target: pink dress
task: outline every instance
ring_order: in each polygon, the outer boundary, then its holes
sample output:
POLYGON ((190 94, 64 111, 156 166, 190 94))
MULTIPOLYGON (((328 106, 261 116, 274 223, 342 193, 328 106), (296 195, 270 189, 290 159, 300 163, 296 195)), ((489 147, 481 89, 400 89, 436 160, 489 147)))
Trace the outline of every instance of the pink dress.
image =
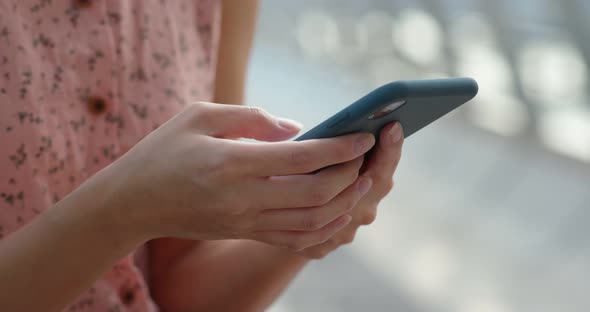
MULTIPOLYGON (((212 101, 217 39, 219 30, 220 4, 214 0, 0 0, 0 239, 5 238, 54 204, 92 175, 115 160, 145 136, 183 108, 189 101, 212 101)), ((150 297, 141 263, 145 264, 145 258, 140 251, 123 259, 97 281, 65 310, 72 311, 152 311, 158 310, 150 297)))

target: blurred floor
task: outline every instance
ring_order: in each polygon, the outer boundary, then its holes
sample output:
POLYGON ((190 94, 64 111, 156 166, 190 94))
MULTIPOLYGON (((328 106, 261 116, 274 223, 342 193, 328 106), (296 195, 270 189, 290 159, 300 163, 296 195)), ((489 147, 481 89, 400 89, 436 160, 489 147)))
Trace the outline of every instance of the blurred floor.
MULTIPOLYGON (((341 249, 324 260, 310 264, 271 311, 278 312, 309 311, 445 311, 471 312, 552 311, 587 311, 590 304, 586 291, 590 277, 590 167, 583 162, 557 155, 529 136, 502 136, 475 126, 464 111, 459 111, 420 132, 406 142, 403 158, 397 173, 395 191, 381 204, 377 221, 371 226, 361 230, 353 244, 341 249)), ((379 82, 366 72, 368 60, 362 63, 331 61, 320 58, 309 58, 297 43, 296 18, 302 7, 319 6, 326 11, 334 1, 265 1, 261 15, 260 30, 252 63, 248 103, 263 107, 275 114, 296 119, 311 127, 372 89, 379 82)), ((400 62, 400 72, 381 74, 379 81, 431 76, 432 72, 404 70, 400 62)), ((343 14, 344 8, 334 7, 334 15, 343 14)), ((356 6, 351 4, 346 9, 354 12, 356 6)), ((389 64, 387 68, 395 70, 396 66, 389 64)), ((370 1, 375 4, 387 1, 370 1)))

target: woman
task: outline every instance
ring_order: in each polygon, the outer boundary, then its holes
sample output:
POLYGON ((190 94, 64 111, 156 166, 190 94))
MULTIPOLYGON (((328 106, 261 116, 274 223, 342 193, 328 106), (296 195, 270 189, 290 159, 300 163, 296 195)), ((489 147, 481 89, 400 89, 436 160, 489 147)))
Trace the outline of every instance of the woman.
POLYGON ((277 118, 255 108, 205 103, 241 103, 248 56, 254 27, 256 4, 253 0, 232 2, 224 6, 216 0, 173 1, 169 0, 122 1, 10 0, 0 2, 0 212, 0 306, 9 311, 226 311, 260 311, 269 305, 310 258, 321 258, 342 244, 351 242, 359 225, 372 223, 378 202, 390 191, 403 140, 401 127, 395 123, 385 128, 375 151, 360 170, 364 154, 376 144, 370 134, 356 134, 339 138, 301 142, 283 142, 301 129, 294 121, 277 118), (231 140, 243 137, 269 142, 256 144, 231 140))

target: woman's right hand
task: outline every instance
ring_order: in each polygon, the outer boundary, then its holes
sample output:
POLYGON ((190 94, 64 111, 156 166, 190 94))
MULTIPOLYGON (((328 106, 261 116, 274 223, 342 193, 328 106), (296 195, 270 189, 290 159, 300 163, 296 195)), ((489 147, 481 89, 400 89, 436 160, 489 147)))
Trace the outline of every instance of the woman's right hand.
POLYGON ((356 134, 335 138, 297 142, 280 142, 293 136, 300 130, 297 125, 287 120, 276 118, 257 108, 207 103, 198 103, 190 106, 148 136, 112 165, 99 174, 108 180, 107 200, 123 221, 151 238, 162 237, 176 237, 200 240, 217 239, 252 239, 283 247, 299 250, 325 242, 350 221, 349 211, 371 186, 369 178, 359 178, 358 174, 364 154, 376 143, 372 134, 356 134), (247 142, 232 140, 236 138, 250 138, 265 142, 247 142), (307 174, 322 168, 327 168, 313 174, 307 174))

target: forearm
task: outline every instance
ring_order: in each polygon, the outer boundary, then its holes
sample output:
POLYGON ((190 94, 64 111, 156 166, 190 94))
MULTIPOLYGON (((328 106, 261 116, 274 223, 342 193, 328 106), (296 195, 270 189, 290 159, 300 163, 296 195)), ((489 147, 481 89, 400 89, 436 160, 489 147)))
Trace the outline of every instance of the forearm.
POLYGON ((57 311, 62 309, 80 293, 87 288, 111 265, 131 251, 140 243, 141 239, 130 232, 125 232, 109 214, 111 209, 105 209, 105 205, 110 205, 103 195, 108 189, 100 179, 95 179, 85 184, 23 228, 15 232, 0 242, 0 306, 7 311, 57 311), (30 294, 35 295, 32 301, 30 294))
POLYGON ((215 83, 214 102, 218 103, 233 104, 243 104, 246 79, 251 48, 255 32, 258 0, 243 0, 239 1, 223 1, 222 19, 215 78, 215 83))
MULTIPOLYGON (((151 282, 153 295, 163 311, 263 311, 278 297, 307 261, 291 252, 254 241, 240 240, 226 241, 195 242, 191 248, 183 250, 179 259, 154 276, 151 282)), ((159 261, 152 255, 151 260, 159 261)))

